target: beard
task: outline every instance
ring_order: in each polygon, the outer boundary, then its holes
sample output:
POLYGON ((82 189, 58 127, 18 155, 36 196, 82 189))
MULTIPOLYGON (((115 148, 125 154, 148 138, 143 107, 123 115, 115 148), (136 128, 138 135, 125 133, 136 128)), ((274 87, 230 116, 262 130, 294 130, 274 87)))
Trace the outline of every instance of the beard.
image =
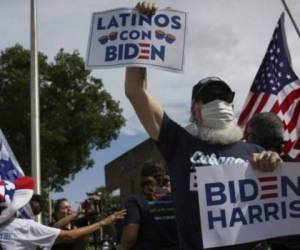
POLYGON ((243 131, 237 124, 235 120, 231 122, 224 128, 211 128, 201 125, 198 124, 194 122, 188 125, 185 129, 192 135, 210 144, 216 144, 225 145, 234 143, 241 140, 243 136, 243 131))

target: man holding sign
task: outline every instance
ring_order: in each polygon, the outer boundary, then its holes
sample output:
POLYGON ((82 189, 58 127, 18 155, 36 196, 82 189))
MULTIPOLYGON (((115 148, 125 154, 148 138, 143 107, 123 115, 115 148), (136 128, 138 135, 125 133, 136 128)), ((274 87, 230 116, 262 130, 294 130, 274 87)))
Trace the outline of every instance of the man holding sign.
MULTIPOLYGON (((170 169, 171 182, 175 205, 180 242, 180 249, 193 250, 203 249, 200 221, 197 182, 195 170, 199 166, 232 164, 253 161, 253 166, 264 171, 272 171, 281 160, 278 154, 274 152, 263 152, 263 148, 253 144, 248 144, 241 141, 242 133, 236 123, 233 108, 234 93, 224 81, 216 77, 212 77, 204 79, 194 86, 192 95, 191 116, 193 123, 186 129, 180 126, 167 116, 159 102, 152 97, 146 90, 146 68, 131 67, 126 70, 125 91, 139 118, 151 138, 155 140, 170 169)), ((155 5, 143 2, 137 6, 140 12, 149 15, 155 14, 156 9, 155 5)), ((251 249, 256 243, 230 247, 225 249, 251 249)))

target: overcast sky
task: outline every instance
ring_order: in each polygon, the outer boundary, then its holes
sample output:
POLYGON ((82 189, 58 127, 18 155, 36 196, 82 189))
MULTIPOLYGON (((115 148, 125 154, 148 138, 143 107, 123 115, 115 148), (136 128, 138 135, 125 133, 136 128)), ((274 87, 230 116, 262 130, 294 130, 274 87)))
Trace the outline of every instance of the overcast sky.
MULTIPOLYGON (((200 79, 207 76, 219 76, 229 83, 236 93, 235 106, 236 111, 240 111, 249 90, 251 83, 262 60, 279 16, 284 9, 280 0, 170 0, 157 0, 156 3, 162 8, 169 7, 188 12, 188 28, 186 48, 185 69, 183 74, 164 72, 154 69, 148 71, 148 76, 150 92, 161 102, 169 115, 181 124, 188 123, 191 87, 200 79)), ((60 48, 64 48, 68 53, 76 49, 85 57, 92 13, 119 7, 134 7, 138 1, 128 0, 38 0, 38 44, 39 50, 46 54, 51 61, 60 48)), ((144 132, 123 93, 124 68, 117 69, 93 70, 93 74, 103 80, 105 88, 110 92, 114 99, 119 100, 128 123, 122 130, 121 140, 113 145, 117 148, 111 148, 112 153, 110 157, 115 157, 145 136, 144 132), (119 143, 124 143, 128 146, 118 148, 119 143), (138 139, 127 140, 131 136, 138 139)), ((29 7, 30 0, 0 0, 0 51, 19 43, 29 49, 30 39, 29 7)), ((300 40, 286 14, 286 24, 287 38, 295 72, 300 76, 300 40)), ((299 26, 300 26, 300 0, 286 0, 299 26)), ((103 173, 103 165, 114 158, 101 159, 96 168, 100 174, 101 184, 104 184, 103 173)), ((86 172, 78 176, 73 185, 78 185, 79 179, 88 178, 86 172)), ((90 189, 100 185, 95 181, 86 186, 90 189)), ((88 172, 94 176, 94 172, 88 172)), ((97 159, 97 153, 94 154, 97 159)))

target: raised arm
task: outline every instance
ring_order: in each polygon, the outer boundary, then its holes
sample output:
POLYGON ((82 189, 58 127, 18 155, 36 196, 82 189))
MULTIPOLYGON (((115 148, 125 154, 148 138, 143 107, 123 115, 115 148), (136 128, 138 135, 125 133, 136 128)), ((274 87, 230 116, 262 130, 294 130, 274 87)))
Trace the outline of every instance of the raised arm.
POLYGON ((157 140, 159 135, 161 125, 163 116, 163 109, 159 102, 147 92, 146 68, 134 67, 128 67, 126 71, 125 86, 125 91, 126 95, 130 101, 136 112, 141 122, 151 138, 157 140))
POLYGON ((54 227, 63 229, 65 226, 69 224, 79 216, 79 213, 75 212, 71 213, 73 214, 68 215, 57 221, 52 225, 54 227))
POLYGON ((116 212, 107 217, 102 220, 87 226, 71 230, 61 230, 58 236, 57 241, 73 241, 81 237, 85 236, 94 232, 104 226, 106 226, 112 223, 117 220, 122 219, 123 219, 126 212, 126 210, 122 210, 117 212, 116 212))
MULTIPOLYGON (((163 116, 163 110, 159 102, 154 99, 147 91, 147 75, 146 68, 134 67, 128 67, 126 71, 125 87, 125 91, 126 95, 130 101, 134 108, 142 124, 150 136, 152 138, 156 140, 158 139, 159 134, 163 116)), ((155 14, 157 7, 154 3, 147 2, 139 2, 136 7, 139 12, 145 15, 149 15, 150 16, 155 14)))

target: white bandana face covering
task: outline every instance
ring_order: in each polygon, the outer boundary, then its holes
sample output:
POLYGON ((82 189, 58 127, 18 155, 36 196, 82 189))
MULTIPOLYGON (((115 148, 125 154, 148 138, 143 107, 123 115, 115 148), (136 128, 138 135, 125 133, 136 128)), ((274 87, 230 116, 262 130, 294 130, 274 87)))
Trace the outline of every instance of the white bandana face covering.
POLYGON ((202 126, 209 127, 207 128, 222 129, 226 128, 229 126, 235 121, 235 118, 233 109, 232 104, 219 100, 215 100, 213 101, 208 103, 201 106, 201 120, 202 126))

